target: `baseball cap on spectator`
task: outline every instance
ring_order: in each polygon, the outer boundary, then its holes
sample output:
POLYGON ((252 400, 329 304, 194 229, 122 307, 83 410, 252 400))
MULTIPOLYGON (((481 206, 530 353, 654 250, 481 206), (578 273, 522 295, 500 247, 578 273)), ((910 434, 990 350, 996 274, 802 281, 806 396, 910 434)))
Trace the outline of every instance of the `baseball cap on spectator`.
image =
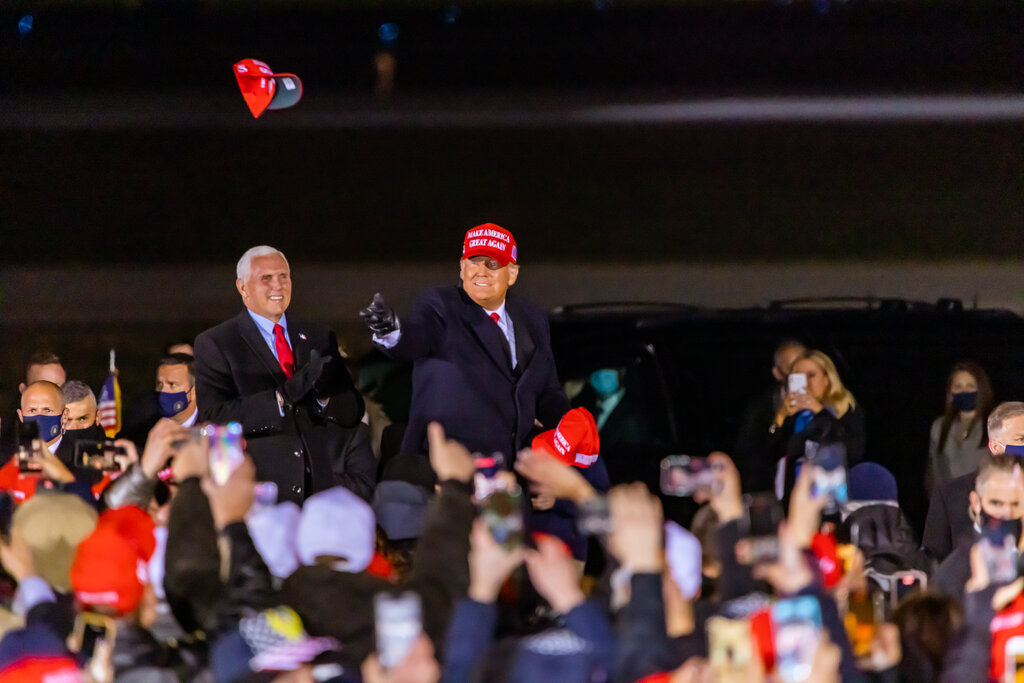
POLYGON ((848 496, 851 501, 889 500, 893 501, 898 500, 898 492, 896 480, 890 471, 881 465, 871 462, 862 462, 849 469, 848 476, 848 496))
POLYGON ((494 259, 503 267, 512 262, 518 263, 516 242, 509 231, 493 223, 484 223, 468 230, 465 235, 461 259, 466 259, 475 256, 486 256, 494 259))
POLYGON ((592 414, 586 409, 581 407, 570 410, 564 415, 555 429, 544 432, 534 438, 531 445, 534 450, 547 452, 566 465, 574 465, 584 468, 588 468, 597 461, 600 448, 600 441, 596 424, 592 414))
POLYGON ((156 547, 153 522, 145 512, 133 505, 104 512, 98 519, 95 530, 79 544, 77 554, 71 569, 71 585, 79 602, 87 608, 102 607, 110 608, 122 615, 133 612, 141 601, 148 579, 148 562, 156 547))
POLYGON ((397 541, 420 538, 430 497, 424 488, 405 481, 382 481, 376 485, 372 506, 377 522, 384 531, 389 541, 397 541))
POLYGON ((374 553, 376 542, 376 523, 373 511, 369 504, 348 489, 341 487, 333 487, 313 495, 305 501, 299 521, 296 544, 299 557, 303 564, 310 565, 317 563, 317 558, 325 556, 342 558, 331 565, 335 570, 353 573, 361 572, 369 565, 374 553))
POLYGON ((97 523, 97 512, 76 494, 54 492, 33 497, 15 510, 12 520, 12 532, 17 531, 31 548, 34 565, 39 576, 49 585, 60 592, 68 592, 71 587, 70 573, 79 543, 93 531, 97 523))
POLYGON ((246 523, 254 544, 260 555, 273 575, 279 578, 288 577, 299 565, 296 543, 296 535, 301 514, 300 508, 294 502, 286 501, 276 505, 259 509, 249 515, 246 523))
POLYGON ((327 637, 312 638, 306 633, 301 619, 295 611, 286 606, 280 606, 240 618, 237 627, 217 640, 211 650, 211 667, 215 680, 226 682, 251 680, 254 672, 295 670, 324 652, 338 648, 339 644, 335 639, 327 637))
POLYGON ((234 71, 238 85, 247 104, 254 117, 258 118, 265 110, 284 109, 297 103, 302 98, 302 83, 296 75, 287 73, 275 74, 265 62, 249 58, 234 64, 234 71))

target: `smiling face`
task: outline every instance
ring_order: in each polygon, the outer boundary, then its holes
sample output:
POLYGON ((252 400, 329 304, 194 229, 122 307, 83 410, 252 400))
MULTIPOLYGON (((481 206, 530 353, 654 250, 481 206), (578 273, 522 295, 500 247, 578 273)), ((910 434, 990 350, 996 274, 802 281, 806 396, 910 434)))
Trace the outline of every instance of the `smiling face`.
POLYGON ((484 256, 474 256, 460 261, 460 275, 464 289, 473 301, 487 310, 497 310, 504 301, 508 287, 516 282, 519 266, 513 262, 503 267, 492 258, 484 256))
POLYGON ((807 390, 808 394, 819 401, 823 401, 825 397, 830 389, 830 383, 825 373, 814 360, 807 358, 797 361, 792 367, 792 373, 802 373, 807 375, 807 390))
POLYGON ((291 289, 290 269, 286 260, 278 253, 252 258, 251 271, 247 280, 236 279, 236 286, 243 299, 243 303, 249 310, 274 322, 278 322, 290 303, 291 289))

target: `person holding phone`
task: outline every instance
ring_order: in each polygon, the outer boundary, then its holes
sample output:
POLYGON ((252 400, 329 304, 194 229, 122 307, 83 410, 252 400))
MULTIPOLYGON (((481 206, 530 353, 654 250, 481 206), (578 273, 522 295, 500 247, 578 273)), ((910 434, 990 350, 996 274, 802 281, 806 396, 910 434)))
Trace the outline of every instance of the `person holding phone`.
POLYGON ((218 423, 241 422, 248 449, 255 463, 259 480, 275 482, 281 499, 300 503, 314 493, 340 483, 368 501, 372 495, 376 466, 365 425, 360 424, 364 411, 363 401, 344 366, 334 332, 326 327, 287 316, 292 292, 291 270, 285 256, 277 249, 263 245, 246 250, 236 266, 236 286, 246 310, 197 336, 195 343, 195 398, 199 408, 199 420, 218 423))
POLYGON ((777 471, 776 492, 780 498, 786 498, 793 485, 799 465, 804 458, 807 442, 822 443, 842 443, 846 448, 846 466, 851 467, 863 459, 865 436, 864 412, 850 391, 845 387, 831 358, 820 350, 806 350, 797 356, 787 377, 787 391, 776 413, 774 425, 783 433, 783 451, 779 454, 779 466, 777 471))

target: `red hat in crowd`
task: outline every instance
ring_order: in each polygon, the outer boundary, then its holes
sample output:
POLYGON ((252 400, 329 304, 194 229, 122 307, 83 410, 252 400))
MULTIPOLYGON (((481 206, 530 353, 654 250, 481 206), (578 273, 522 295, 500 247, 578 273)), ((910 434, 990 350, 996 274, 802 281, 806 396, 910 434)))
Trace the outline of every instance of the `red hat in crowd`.
POLYGON ((532 443, 532 449, 546 451, 565 464, 587 468, 598 460, 600 442, 597 427, 592 414, 587 409, 580 407, 571 410, 564 415, 556 429, 544 432, 535 437, 532 443))
POLYGON ((234 72, 241 92, 254 117, 258 118, 266 109, 284 109, 297 103, 302 98, 302 84, 298 77, 293 74, 275 74, 266 63, 253 59, 245 59, 234 65, 234 72))
POLYGON ((467 231, 464 240, 461 259, 465 259, 475 256, 485 256, 495 259, 503 268, 511 262, 518 263, 516 243, 511 233, 505 229, 493 223, 485 223, 467 231))
POLYGON ((80 543, 71 570, 72 587, 79 602, 88 607, 102 606, 111 607, 121 614, 133 612, 141 601, 148 578, 148 562, 156 547, 153 522, 147 514, 137 507, 128 506, 103 513, 99 518, 94 532, 80 543))

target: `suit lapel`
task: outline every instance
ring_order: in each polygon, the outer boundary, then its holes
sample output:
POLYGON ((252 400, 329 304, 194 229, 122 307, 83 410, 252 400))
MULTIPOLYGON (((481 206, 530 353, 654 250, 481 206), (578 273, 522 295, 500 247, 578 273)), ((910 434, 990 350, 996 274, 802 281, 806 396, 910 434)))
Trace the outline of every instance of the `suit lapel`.
POLYGON ((464 304, 461 310, 461 315, 465 324, 475 337, 495 365, 502 369, 510 380, 514 379, 512 372, 508 345, 501 330, 485 313, 481 307, 470 299, 468 295, 460 287, 459 292, 464 304))
POLYGON ((286 379, 280 365, 269 348, 252 318, 246 309, 236 318, 240 335, 245 343, 259 359, 269 373, 273 375, 278 384, 283 384, 286 379))

